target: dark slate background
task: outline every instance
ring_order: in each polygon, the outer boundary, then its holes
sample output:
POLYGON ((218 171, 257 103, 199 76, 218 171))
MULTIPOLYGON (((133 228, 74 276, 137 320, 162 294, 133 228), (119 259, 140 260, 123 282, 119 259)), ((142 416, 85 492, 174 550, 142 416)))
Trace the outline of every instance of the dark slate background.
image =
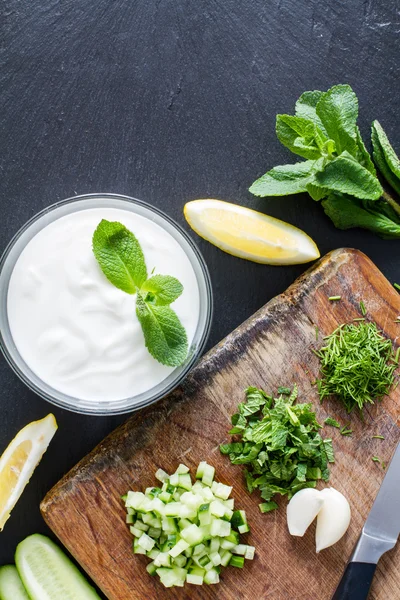
MULTIPOLYGON (((306 230, 316 241, 322 253, 341 246, 354 246, 366 252, 392 281, 399 280, 399 241, 384 241, 361 229, 344 232, 335 229, 318 205, 306 196, 267 200, 253 198, 247 190, 252 181, 270 167, 294 159, 278 142, 273 131, 276 113, 292 111, 296 98, 306 89, 325 89, 336 83, 351 83, 360 100, 360 128, 368 140, 370 122, 377 117, 385 127, 395 147, 400 150, 399 90, 399 1, 360 0, 325 2, 318 0, 84 0, 3 0, 0 10, 0 96, 1 100, 0 225, 0 250, 4 249, 12 235, 36 212, 58 200, 87 192, 115 192, 135 196, 159 207, 186 227, 181 210, 187 199, 214 197, 244 204, 286 220, 306 230)), ((54 408, 60 429, 0 537, 0 564, 11 561, 17 543, 31 532, 48 532, 39 514, 39 501, 54 483, 123 419, 83 417, 54 408)), ((261 266, 236 259, 197 238, 211 273, 214 288, 215 314, 209 348, 275 295, 283 291, 306 267, 277 267, 261 266)), ((0 358, 0 451, 4 448, 17 431, 29 421, 43 417, 52 408, 21 383, 0 358)))

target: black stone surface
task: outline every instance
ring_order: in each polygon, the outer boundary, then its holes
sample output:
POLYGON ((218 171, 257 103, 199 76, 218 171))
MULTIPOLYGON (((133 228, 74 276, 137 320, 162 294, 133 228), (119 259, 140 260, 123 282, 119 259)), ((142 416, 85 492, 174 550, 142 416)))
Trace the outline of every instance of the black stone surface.
MULTIPOLYGON (((293 161, 293 156, 280 145, 274 134, 275 114, 291 111, 299 94, 307 89, 325 89, 336 83, 351 83, 360 100, 360 127, 368 140, 371 119, 378 118, 400 150, 399 90, 399 1, 362 0, 325 2, 318 0, 194 0, 28 0, 4 0, 0 9, 0 87, 1 109, 0 218, 0 250, 4 249, 12 235, 39 210, 60 199, 87 192, 114 192, 136 196, 161 208, 186 227, 181 208, 189 198, 215 197, 250 206, 288 221, 306 230, 318 244, 322 254, 341 246, 354 246, 366 252, 392 281, 400 280, 399 257, 400 241, 384 241, 362 230, 336 231, 319 206, 306 196, 268 200, 254 198, 246 191, 255 178, 274 165, 293 161)), ((0 537, 0 565, 13 560, 16 544, 31 532, 48 532, 39 512, 39 501, 54 483, 124 418, 91 418, 54 409, 60 429, 0 537)), ((236 259, 197 238, 211 273, 214 288, 215 312, 209 348, 275 295, 283 291, 306 266, 278 267, 261 266, 236 259)), ((14 375, 1 356, 0 361, 0 451, 23 425, 48 413, 52 407, 29 391, 14 375)))

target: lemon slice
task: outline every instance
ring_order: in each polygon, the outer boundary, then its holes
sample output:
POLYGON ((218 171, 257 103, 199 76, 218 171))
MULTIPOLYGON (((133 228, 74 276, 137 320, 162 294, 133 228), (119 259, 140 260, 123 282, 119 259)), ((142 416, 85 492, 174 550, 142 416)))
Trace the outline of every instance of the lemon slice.
POLYGON ((50 414, 44 419, 30 423, 18 433, 6 449, 0 458, 0 531, 2 530, 10 514, 46 450, 57 429, 57 424, 54 416, 50 414))
POLYGON ((188 223, 197 234, 229 254, 263 264, 278 265, 296 264, 309 262, 319 258, 320 254, 315 242, 303 231, 288 223, 250 209, 215 199, 205 199, 188 202, 184 208, 184 214, 188 223))

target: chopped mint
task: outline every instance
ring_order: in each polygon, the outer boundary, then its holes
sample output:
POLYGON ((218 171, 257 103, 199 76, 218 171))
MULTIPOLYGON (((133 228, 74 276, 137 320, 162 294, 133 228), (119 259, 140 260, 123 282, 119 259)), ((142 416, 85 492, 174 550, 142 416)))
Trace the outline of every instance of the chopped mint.
POLYGON ((332 426, 340 429, 341 427, 340 423, 334 419, 330 417, 327 417, 324 422, 325 425, 332 426))
POLYGON ((296 404, 297 396, 297 386, 292 389, 284 387, 278 388, 279 397, 275 398, 260 389, 252 387, 246 390, 247 401, 239 404, 238 412, 232 416, 232 428, 229 433, 238 436, 238 440, 228 444, 221 444, 220 449, 221 453, 229 456, 232 463, 245 465, 244 476, 249 493, 259 488, 263 502, 260 506, 261 512, 268 512, 278 507, 271 499, 277 494, 286 495, 291 498, 298 490, 309 487, 315 487, 318 480, 329 481, 329 463, 335 462, 331 439, 323 439, 319 432, 321 426, 317 421, 311 404, 305 403, 296 404))

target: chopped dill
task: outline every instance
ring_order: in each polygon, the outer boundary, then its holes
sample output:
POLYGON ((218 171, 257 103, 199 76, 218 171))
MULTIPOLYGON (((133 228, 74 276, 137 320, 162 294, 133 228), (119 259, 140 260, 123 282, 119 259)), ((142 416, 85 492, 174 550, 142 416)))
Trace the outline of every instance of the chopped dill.
POLYGON ((386 438, 382 435, 374 435, 373 434, 372 439, 378 439, 383 440, 386 438))
POLYGON ((400 291, 400 284, 396 283, 393 284, 395 288, 399 291, 400 291))
POLYGON ((379 462, 380 464, 381 461, 379 457, 375 456, 373 456, 372 459, 372 461, 377 462, 379 462))
POLYGON ((315 330, 316 341, 318 341, 319 337, 319 327, 317 326, 316 325, 315 330))
POLYGON ((360 301, 359 306, 360 304, 360 309, 363 316, 365 316, 367 311, 366 312, 366 308, 365 305, 363 301, 360 301))
POLYGON ((346 425, 342 427, 340 431, 341 435, 346 436, 350 435, 354 432, 353 431, 348 425, 346 425))
POLYGON ((349 414, 355 407, 362 411, 365 404, 372 404, 377 400, 381 400, 384 395, 388 394, 394 382, 394 372, 397 367, 396 360, 400 359, 400 352, 394 354, 391 340, 384 337, 373 322, 361 322, 346 324, 339 327, 330 335, 324 338, 326 344, 315 354, 320 358, 321 368, 321 377, 317 382, 321 402, 328 396, 335 395, 340 398, 349 414))
POLYGON ((341 296, 331 296, 327 299, 330 301, 337 301, 341 300, 341 296))

